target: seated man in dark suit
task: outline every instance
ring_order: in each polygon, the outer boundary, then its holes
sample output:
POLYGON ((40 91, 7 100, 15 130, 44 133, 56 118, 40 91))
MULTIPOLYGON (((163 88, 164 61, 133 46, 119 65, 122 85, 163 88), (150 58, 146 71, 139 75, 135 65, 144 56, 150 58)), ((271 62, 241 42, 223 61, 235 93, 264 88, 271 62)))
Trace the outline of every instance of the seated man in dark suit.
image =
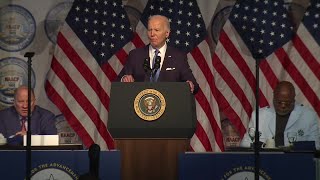
MULTIPOLYGON (((0 111, 0 132, 10 143, 10 138, 14 144, 18 144, 22 143, 22 136, 26 134, 27 130, 28 100, 28 86, 19 86, 15 91, 14 98, 14 102, 13 106, 7 108, 0 111), (15 141, 12 140, 15 139, 15 141)), ((35 96, 33 90, 31 90, 31 122, 32 120, 31 127, 31 133, 41 135, 50 135, 57 134, 57 130, 55 124, 55 115, 51 112, 41 107, 36 105, 36 101, 35 96)))
POLYGON ((186 82, 189 84, 191 92, 195 94, 198 90, 199 86, 194 77, 188 63, 186 53, 180 51, 174 48, 167 45, 166 41, 169 36, 170 32, 170 24, 168 18, 164 16, 160 15, 154 15, 149 18, 148 23, 148 37, 150 44, 142 48, 138 48, 133 50, 129 53, 128 59, 123 69, 118 76, 118 81, 125 82, 141 82, 145 81, 158 82, 186 82), (154 62, 158 57, 158 65, 154 62))

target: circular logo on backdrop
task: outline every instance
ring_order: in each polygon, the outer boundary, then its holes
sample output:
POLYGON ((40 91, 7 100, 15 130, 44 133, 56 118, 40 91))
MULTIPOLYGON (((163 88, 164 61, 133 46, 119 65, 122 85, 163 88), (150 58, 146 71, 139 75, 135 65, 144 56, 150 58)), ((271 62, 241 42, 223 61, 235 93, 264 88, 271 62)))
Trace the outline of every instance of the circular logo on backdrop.
POLYGON ((301 22, 301 16, 302 18, 304 14, 306 9, 305 8, 303 5, 303 0, 302 2, 296 1, 298 2, 285 2, 284 5, 287 10, 290 17, 291 22, 294 28, 294 30, 295 32, 298 28, 301 22))
POLYGON ((51 42, 55 44, 57 39, 57 35, 61 26, 64 24, 65 18, 66 18, 68 13, 72 6, 72 1, 70 0, 70 3, 69 1, 60 3, 58 4, 49 11, 46 17, 45 22, 45 31, 47 36, 51 42))
POLYGON ((63 115, 64 114, 59 114, 61 115, 57 115, 55 118, 56 126, 58 133, 61 132, 74 132, 73 130, 68 123, 63 115))
POLYGON ((148 121, 152 121, 158 119, 164 113, 166 106, 166 104, 164 96, 158 91, 154 89, 146 89, 142 91, 141 91, 136 97, 134 101, 134 108, 137 115, 144 120, 148 121))
MULTIPOLYGON (((1 103, 8 104, 6 105, 11 106, 13 102, 14 96, 14 90, 21 85, 27 85, 28 81, 28 67, 27 62, 21 59, 14 57, 6 57, 8 58, 1 59, 0 62, 0 99, 1 103)), ((33 70, 31 70, 31 87, 34 88, 35 86, 35 74, 33 70)))
POLYGON ((231 11, 233 6, 229 6, 225 7, 218 12, 217 12, 212 21, 211 28, 211 34, 215 43, 217 43, 219 39, 219 35, 221 30, 223 26, 227 20, 231 11))
POLYGON ((141 12, 137 9, 134 7, 127 5, 125 5, 124 8, 128 15, 129 20, 131 25, 131 27, 134 32, 136 31, 136 27, 139 21, 141 16, 141 12))
POLYGON ((4 50, 9 52, 18 51, 22 50, 30 44, 34 38, 36 29, 36 24, 34 18, 30 12, 26 9, 20 6, 16 5, 9 5, 1 8, 0 11, 0 48, 4 50))
POLYGON ((46 164, 41 164, 31 170, 31 179, 34 180, 74 180, 79 179, 79 175, 77 174, 71 169, 67 166, 59 163, 44 163, 46 164))

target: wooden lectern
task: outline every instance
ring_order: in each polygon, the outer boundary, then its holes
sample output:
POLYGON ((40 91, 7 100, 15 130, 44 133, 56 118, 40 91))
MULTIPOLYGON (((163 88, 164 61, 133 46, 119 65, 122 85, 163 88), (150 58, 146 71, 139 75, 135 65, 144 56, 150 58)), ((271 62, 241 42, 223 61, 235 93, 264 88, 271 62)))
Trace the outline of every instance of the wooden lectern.
POLYGON ((189 140, 194 133, 196 124, 195 102, 193 94, 190 93, 189 84, 181 82, 167 82, 151 83, 145 82, 125 83, 113 82, 111 88, 110 105, 108 125, 108 129, 115 140, 116 146, 121 152, 121 173, 122 179, 138 180, 153 179, 178 180, 178 155, 179 153, 188 151, 189 145, 189 140))

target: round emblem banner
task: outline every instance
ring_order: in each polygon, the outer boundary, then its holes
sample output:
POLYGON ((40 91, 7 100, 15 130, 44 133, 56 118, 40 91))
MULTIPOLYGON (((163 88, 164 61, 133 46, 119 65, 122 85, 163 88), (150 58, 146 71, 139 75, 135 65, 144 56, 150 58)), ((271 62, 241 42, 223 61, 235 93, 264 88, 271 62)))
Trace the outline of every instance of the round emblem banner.
POLYGON ((164 113, 166 106, 166 104, 164 96, 158 91, 154 89, 146 89, 142 91, 136 96, 134 103, 134 108, 137 115, 144 120, 149 121, 157 120, 164 113))
POLYGON ((0 8, 0 49, 10 52, 14 52, 19 51, 27 47, 33 40, 35 36, 36 30, 36 22, 32 14, 28 10, 21 6, 17 5, 8 5, 0 8))

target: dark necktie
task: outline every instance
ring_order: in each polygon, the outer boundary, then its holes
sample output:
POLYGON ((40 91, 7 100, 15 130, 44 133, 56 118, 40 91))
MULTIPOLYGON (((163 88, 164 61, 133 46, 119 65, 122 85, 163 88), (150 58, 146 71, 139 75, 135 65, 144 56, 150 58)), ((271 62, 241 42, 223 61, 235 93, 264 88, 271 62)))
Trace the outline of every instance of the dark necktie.
POLYGON ((26 131, 27 130, 26 127, 25 123, 26 121, 26 117, 22 117, 21 120, 21 131, 26 131))
MULTIPOLYGON (((159 76, 160 71, 160 67, 156 70, 152 70, 153 75, 154 76, 150 78, 151 83, 152 82, 156 82, 159 76)), ((155 55, 154 55, 152 64, 152 68, 154 68, 156 61, 156 59, 160 51, 157 49, 155 51, 155 55)))

